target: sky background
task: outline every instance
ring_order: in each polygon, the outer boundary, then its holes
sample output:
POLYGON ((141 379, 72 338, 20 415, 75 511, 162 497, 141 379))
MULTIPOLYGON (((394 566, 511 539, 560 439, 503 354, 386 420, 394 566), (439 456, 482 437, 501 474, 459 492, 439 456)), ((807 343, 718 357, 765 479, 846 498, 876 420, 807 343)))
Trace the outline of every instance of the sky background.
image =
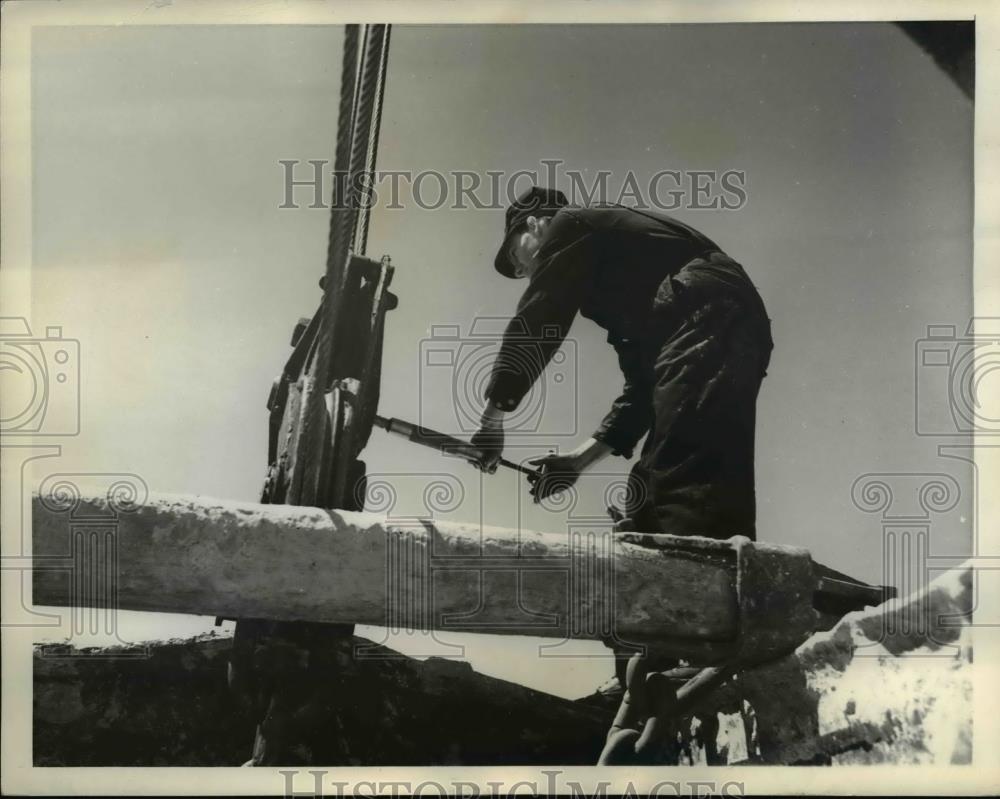
MULTIPOLYGON (((560 158, 567 169, 612 171, 612 195, 630 169, 643 184, 658 170, 743 170, 749 201, 737 211, 678 209, 675 215, 704 232, 747 268, 772 316, 775 350, 758 402, 757 475, 759 539, 808 547, 815 559, 872 582, 884 580, 880 518, 854 507, 850 487, 867 473, 944 472, 959 480, 964 497, 952 511, 932 518, 931 554, 965 555, 972 542, 970 473, 936 452, 943 440, 914 434, 914 408, 946 417, 947 379, 931 376, 915 389, 915 347, 932 323, 965 327, 972 313, 972 104, 923 52, 892 25, 875 23, 646 26, 395 26, 392 37, 378 167, 385 170, 541 170, 541 159, 560 158)), ((257 501, 266 467, 267 391, 288 355, 294 321, 315 311, 325 261, 328 211, 307 208, 279 209, 284 193, 281 159, 330 159, 335 147, 342 28, 314 26, 36 28, 32 41, 33 323, 36 333, 53 324, 80 341, 81 434, 65 443, 63 458, 39 472, 132 472, 155 490, 257 501)), ((476 317, 507 318, 524 287, 492 271, 503 211, 416 208, 404 193, 402 210, 373 209, 368 254, 391 254, 400 306, 387 319, 380 412, 456 433, 455 404, 467 402, 464 373, 425 363, 428 347, 459 347, 432 337, 432 326, 457 325, 464 334, 476 317)), ((435 478, 462 482, 464 501, 437 517, 556 531, 603 516, 604 486, 624 475, 630 463, 609 457, 582 481, 575 506, 531 507, 526 485, 510 472, 491 476, 375 431, 365 455, 371 478, 391 482, 400 497, 392 515, 429 515, 420 497, 435 478)), ((571 331, 562 383, 548 382, 541 431, 511 453, 518 458, 576 445, 594 429, 620 388, 621 378, 603 330, 579 318, 571 331)), ((538 660, 533 640, 450 635, 482 671, 572 697, 588 692, 611 671, 604 660, 538 660)), ((203 629, 206 620, 123 613, 125 640, 203 629)), ((463 348, 458 363, 477 364, 492 350, 488 342, 463 348)), ((390 641, 417 654, 422 642, 390 641)))

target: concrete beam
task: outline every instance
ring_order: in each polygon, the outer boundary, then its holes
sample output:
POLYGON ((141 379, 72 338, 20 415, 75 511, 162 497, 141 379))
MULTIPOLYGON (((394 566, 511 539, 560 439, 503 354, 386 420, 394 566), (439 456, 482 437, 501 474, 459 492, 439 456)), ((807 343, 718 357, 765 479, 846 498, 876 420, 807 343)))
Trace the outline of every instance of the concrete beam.
MULTIPOLYGON (((34 600, 37 605, 104 607, 111 601, 120 609, 234 617, 366 624, 390 627, 590 639, 614 635, 625 641, 668 640, 694 655, 736 641, 741 618, 736 575, 740 539, 727 542, 658 535, 657 549, 626 542, 602 528, 569 535, 429 521, 397 522, 369 514, 293 506, 240 503, 176 495, 149 495, 130 503, 102 496, 44 494, 33 497, 34 600)), ((802 559, 802 550, 769 546, 770 557, 802 559)))

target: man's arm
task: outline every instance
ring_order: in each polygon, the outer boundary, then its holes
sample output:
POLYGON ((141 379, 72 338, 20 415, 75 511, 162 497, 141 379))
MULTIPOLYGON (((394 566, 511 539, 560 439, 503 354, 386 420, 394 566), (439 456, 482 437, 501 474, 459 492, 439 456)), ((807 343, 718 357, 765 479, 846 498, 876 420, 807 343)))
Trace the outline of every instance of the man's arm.
POLYGON ((640 343, 632 339, 613 339, 609 335, 609 341, 615 348, 624 378, 623 390, 593 435, 594 439, 610 447, 613 454, 631 458, 635 446, 651 426, 653 418, 652 403, 652 376, 647 364, 643 364, 640 343))
POLYGON ((634 446, 650 426, 652 419, 652 378, 642 361, 639 343, 629 340, 613 339, 609 335, 609 342, 613 344, 618 354, 619 364, 625 378, 624 388, 594 435, 578 447, 564 454, 552 454, 529 461, 540 468, 540 478, 533 483, 532 494, 536 503, 559 491, 566 489, 574 484, 582 472, 610 453, 631 457, 634 446))
POLYGON ((554 216, 538 255, 539 264, 518 304, 516 314, 508 325, 485 392, 486 404, 480 420, 480 429, 472 438, 472 443, 489 454, 482 468, 493 471, 504 446, 503 418, 505 413, 516 409, 564 340, 579 308, 594 258, 590 227, 565 209, 554 216))
POLYGON ((506 411, 514 410, 529 391, 565 338, 578 311, 595 256, 591 229, 569 210, 563 210, 553 218, 539 254, 539 267, 531 279, 506 330, 485 394, 489 404, 506 411))

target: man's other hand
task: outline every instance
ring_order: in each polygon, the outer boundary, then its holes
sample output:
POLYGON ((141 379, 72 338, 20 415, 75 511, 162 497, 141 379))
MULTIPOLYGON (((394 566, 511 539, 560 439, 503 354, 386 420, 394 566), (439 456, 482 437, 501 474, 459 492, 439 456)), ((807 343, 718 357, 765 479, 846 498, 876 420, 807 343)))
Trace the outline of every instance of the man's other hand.
POLYGON ((529 463, 538 467, 539 473, 537 477, 528 477, 531 484, 531 494, 536 504, 554 494, 567 490, 574 485, 583 470, 584 466, 579 455, 575 453, 551 454, 530 460, 529 463))
POLYGON ((568 489, 575 483, 582 472, 611 452, 612 448, 604 442, 591 437, 577 448, 561 455, 551 454, 534 459, 528 462, 539 467, 539 477, 528 477, 531 484, 531 493, 536 503, 560 491, 568 489))

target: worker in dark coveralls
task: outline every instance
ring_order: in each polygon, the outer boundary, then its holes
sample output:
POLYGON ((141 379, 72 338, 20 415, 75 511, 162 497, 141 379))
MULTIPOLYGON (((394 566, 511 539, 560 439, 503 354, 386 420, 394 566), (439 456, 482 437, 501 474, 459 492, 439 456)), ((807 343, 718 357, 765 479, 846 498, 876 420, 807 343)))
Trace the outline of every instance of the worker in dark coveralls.
POLYGON ((590 439, 571 452, 535 459, 543 474, 531 489, 537 501, 574 482, 582 471, 609 453, 630 458, 643 435, 647 436, 630 475, 632 500, 620 529, 725 538, 739 534, 755 539, 754 439, 756 399, 773 348, 769 321, 762 300, 742 267, 703 234, 667 215, 613 205, 570 208, 562 192, 533 187, 507 209, 503 242, 495 258, 495 268, 505 276, 529 281, 505 334, 486 392, 486 407, 473 442, 488 452, 483 468, 494 469, 503 447, 503 416, 517 407, 561 344, 578 312, 606 330, 608 342, 616 349, 625 385, 590 439))
MULTIPOLYGON (((503 415, 517 408, 563 341, 577 313, 601 325, 615 350, 624 379, 623 389, 591 437, 573 451, 532 460, 542 471, 531 490, 536 502, 574 483, 581 472, 608 454, 630 457, 644 435, 642 451, 629 476, 629 501, 615 527, 620 530, 727 538, 739 534, 755 539, 754 447, 756 399, 773 350, 769 320, 761 298, 742 267, 703 234, 667 215, 613 205, 570 208, 562 192, 534 187, 507 208, 503 241, 495 258, 495 267, 505 277, 529 280, 506 331, 486 389, 486 405, 472 443, 486 451, 483 469, 494 470, 504 444, 503 415)), ((630 650, 611 638, 604 642, 616 652, 616 675, 598 691, 610 697, 622 692, 630 650)))

